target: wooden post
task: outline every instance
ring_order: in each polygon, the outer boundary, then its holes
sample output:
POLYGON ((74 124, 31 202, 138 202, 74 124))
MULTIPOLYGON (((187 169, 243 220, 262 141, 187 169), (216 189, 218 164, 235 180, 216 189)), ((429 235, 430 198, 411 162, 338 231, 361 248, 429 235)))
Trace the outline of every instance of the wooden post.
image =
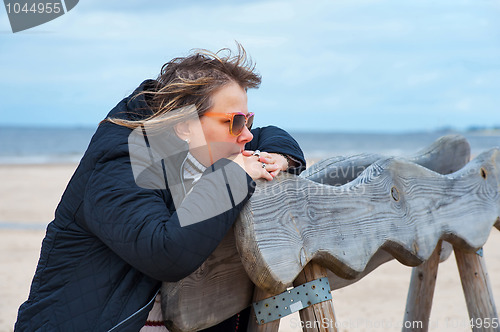
POLYGON ((498 316, 484 259, 478 253, 471 253, 455 248, 454 251, 461 280, 469 315, 472 331, 500 331, 498 316))
MULTIPOLYGON (((253 306, 252 308, 247 331, 250 332, 276 332, 279 330, 279 326, 280 320, 276 320, 265 324, 259 325, 254 311, 253 306)), ((273 296, 273 294, 270 294, 259 288, 255 285, 253 299, 253 303, 273 296)))
POLYGON ((430 314, 431 310, 437 275, 442 245, 442 241, 439 241, 434 251, 427 261, 420 265, 413 268, 407 299, 405 316, 404 317, 404 322, 422 322, 422 325, 408 324, 412 328, 405 328, 406 324, 403 325, 402 331, 428 331, 430 314))
MULTIPOLYGON (((312 305, 299 311, 300 317, 304 325, 303 331, 312 332, 318 331, 325 332, 327 331, 332 332, 336 332, 337 330, 335 323, 336 322, 334 313, 333 302, 329 300, 312 305), (310 328, 307 326, 313 326, 310 328), (307 322, 312 322, 308 324, 307 322)), ((327 278, 327 270, 323 267, 315 263, 311 262, 305 266, 303 270, 294 281, 294 287, 319 278, 327 278)))

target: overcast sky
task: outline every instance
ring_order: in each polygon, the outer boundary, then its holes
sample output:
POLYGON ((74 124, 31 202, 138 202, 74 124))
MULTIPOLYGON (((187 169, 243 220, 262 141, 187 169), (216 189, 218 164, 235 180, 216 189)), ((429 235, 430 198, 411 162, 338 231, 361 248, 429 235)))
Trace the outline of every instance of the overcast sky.
POLYGON ((354 131, 411 131, 450 127, 462 129, 472 126, 500 126, 500 1, 416 1, 239 1, 176 1, 82 0, 72 11, 46 24, 15 34, 11 32, 5 8, 0 9, 0 113, 2 125, 58 125, 95 126, 119 100, 129 94, 143 79, 156 77, 162 64, 174 57, 187 55, 192 48, 218 49, 235 45, 234 40, 241 42, 256 63, 263 80, 260 89, 249 92, 249 108, 256 113, 256 125, 274 124, 289 130, 354 131))

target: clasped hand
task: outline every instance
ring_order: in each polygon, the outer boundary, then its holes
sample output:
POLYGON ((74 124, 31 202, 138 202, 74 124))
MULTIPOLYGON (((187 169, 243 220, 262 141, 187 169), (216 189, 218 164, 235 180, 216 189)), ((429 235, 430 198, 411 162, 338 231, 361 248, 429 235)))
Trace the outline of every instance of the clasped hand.
POLYGON ((274 177, 278 175, 280 171, 286 171, 288 167, 288 161, 283 155, 275 153, 260 152, 257 156, 254 151, 248 150, 244 150, 241 154, 235 155, 233 161, 237 163, 255 180, 261 178, 271 181, 274 177))

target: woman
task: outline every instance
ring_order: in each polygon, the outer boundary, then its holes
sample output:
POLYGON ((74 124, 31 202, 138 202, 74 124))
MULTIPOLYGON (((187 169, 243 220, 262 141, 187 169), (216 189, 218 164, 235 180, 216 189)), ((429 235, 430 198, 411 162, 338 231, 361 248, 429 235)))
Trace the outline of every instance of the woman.
MULTIPOLYGON (((272 126, 250 130, 254 115, 248 112, 246 89, 259 87, 260 78, 249 64, 243 49, 238 45, 238 54, 221 56, 207 52, 199 52, 184 58, 177 58, 164 65, 158 79, 144 81, 133 94, 120 102, 100 125, 93 137, 86 152, 68 185, 57 208, 54 220, 49 224, 28 299, 19 309, 15 331, 138 331, 144 326, 162 281, 178 281, 196 270, 213 251, 231 227, 238 214, 253 192, 256 179, 272 180, 280 171, 299 172, 305 168, 303 154, 295 140, 281 129, 272 126)), ((223 322, 219 330, 232 327, 223 322)))

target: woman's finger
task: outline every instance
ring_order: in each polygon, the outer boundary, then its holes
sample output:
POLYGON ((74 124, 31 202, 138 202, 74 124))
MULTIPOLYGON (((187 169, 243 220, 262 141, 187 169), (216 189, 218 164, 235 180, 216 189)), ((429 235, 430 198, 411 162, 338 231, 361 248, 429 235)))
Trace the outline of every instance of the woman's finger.
POLYGON ((278 169, 277 170, 270 172, 270 173, 273 178, 277 176, 280 172, 282 170, 278 169))
POLYGON ((283 171, 287 170, 288 166, 289 166, 288 161, 288 159, 284 156, 280 154, 272 153, 271 153, 269 158, 271 158, 275 164, 279 165, 281 170, 283 171))
POLYGON ((273 180, 274 178, 270 173, 265 170, 263 170, 262 174, 262 178, 263 178, 269 181, 273 180))
POLYGON ((270 153, 264 152, 260 152, 260 158, 272 158, 272 155, 270 153))
POLYGON ((265 168, 266 171, 271 172, 279 169, 280 167, 276 164, 269 164, 265 163, 266 167, 265 168))

